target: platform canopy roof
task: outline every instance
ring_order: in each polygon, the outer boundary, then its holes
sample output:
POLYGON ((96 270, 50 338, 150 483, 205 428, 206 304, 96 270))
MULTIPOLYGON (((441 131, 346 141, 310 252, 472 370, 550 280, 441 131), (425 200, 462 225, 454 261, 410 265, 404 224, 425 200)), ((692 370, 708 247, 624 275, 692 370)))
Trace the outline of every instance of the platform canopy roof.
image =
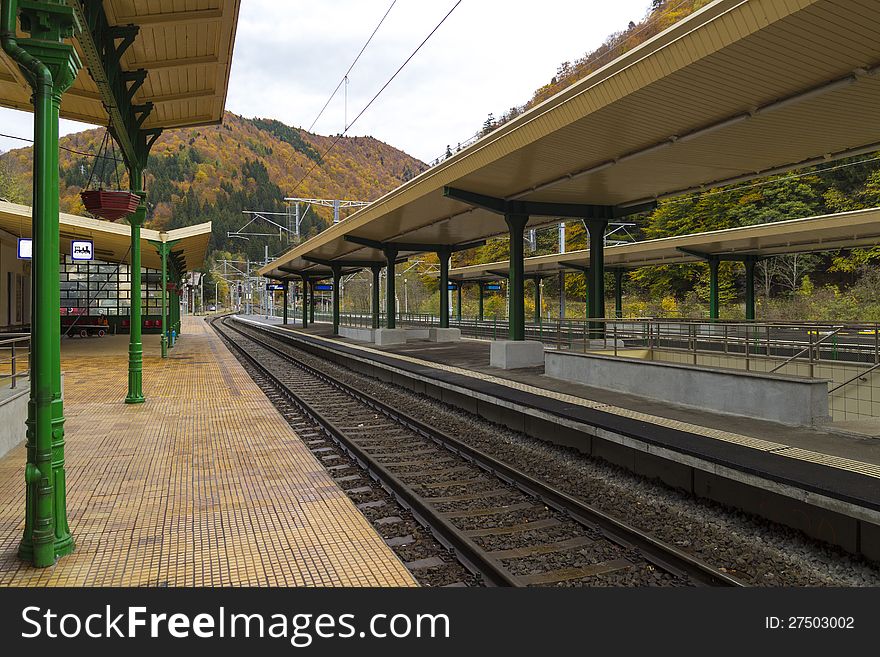
MULTIPOLYGON (((108 40, 116 46, 123 42, 122 37, 131 26, 138 28, 130 45, 124 51, 118 61, 122 74, 134 76, 123 83, 126 89, 134 85, 138 70, 146 75, 130 101, 133 106, 154 105, 140 127, 145 130, 174 128, 219 123, 223 117, 239 10, 241 0, 104 0, 98 3, 87 0, 68 0, 85 29, 73 40, 83 65, 73 86, 62 98, 61 117, 106 126, 113 120, 121 122, 126 103, 119 103, 111 69, 102 53, 108 40)), ((31 90, 15 63, 0 50, 0 106, 32 111, 31 90)))
MULTIPOLYGON (((606 268, 634 268, 644 266, 697 262, 705 259, 700 255, 709 255, 729 259, 756 256, 760 257, 786 254, 818 252, 880 245, 880 207, 862 210, 742 227, 608 246, 604 250, 604 264, 606 268)), ((526 275, 548 275, 566 270, 589 267, 589 249, 565 253, 531 257, 524 260, 526 275)), ((503 261, 450 269, 450 279, 468 281, 491 280, 502 278, 508 270, 509 261, 503 261)))
MULTIPOLYGON (((306 256, 329 260, 382 260, 381 252, 345 240, 348 234, 375 241, 429 244, 462 244, 507 232, 503 217, 444 195, 446 186, 507 200, 616 206, 618 214, 643 203, 869 151, 880 150, 880 73, 880 13, 875 0, 716 0, 681 21, 315 237, 260 270, 263 275, 283 277, 312 266, 306 256)), ((546 217, 532 215, 531 226, 559 217, 549 210, 546 217)))
MULTIPOLYGON (((96 259, 112 263, 121 262, 130 263, 131 230, 128 224, 110 222, 87 217, 60 213, 60 240, 61 254, 69 255, 73 239, 93 240, 96 259)), ((178 241, 171 251, 188 272, 202 266, 206 259, 212 228, 211 221, 197 225, 161 232, 145 228, 141 230, 142 267, 161 269, 161 257, 149 242, 178 241)), ((32 212, 31 207, 0 201, 0 229, 16 237, 32 237, 32 212)))

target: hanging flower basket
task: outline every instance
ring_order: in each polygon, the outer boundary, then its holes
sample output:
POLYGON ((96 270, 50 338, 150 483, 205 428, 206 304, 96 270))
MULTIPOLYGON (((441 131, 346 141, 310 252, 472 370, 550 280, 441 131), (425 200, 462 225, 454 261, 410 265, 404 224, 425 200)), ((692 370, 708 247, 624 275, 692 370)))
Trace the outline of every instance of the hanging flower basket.
POLYGON ((80 193, 84 205, 87 211, 94 216, 106 219, 112 222, 129 215, 136 211, 140 203, 140 196, 129 191, 117 190, 85 190, 80 193))

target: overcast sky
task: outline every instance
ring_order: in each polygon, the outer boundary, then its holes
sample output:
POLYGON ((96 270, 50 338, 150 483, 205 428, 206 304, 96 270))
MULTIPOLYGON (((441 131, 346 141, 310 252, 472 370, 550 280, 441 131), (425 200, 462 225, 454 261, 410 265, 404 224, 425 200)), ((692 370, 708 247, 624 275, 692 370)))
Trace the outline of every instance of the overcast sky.
MULTIPOLYGON (((454 146, 474 134, 491 111, 497 116, 529 99, 533 91, 550 80, 560 63, 578 58, 601 43, 608 34, 625 28, 631 20, 638 22, 646 12, 651 0, 465 0, 350 130, 348 135, 371 135, 427 162, 441 155, 448 143, 454 146)), ((290 125, 308 128, 386 10, 392 0, 243 0, 235 45, 227 108, 240 115, 276 118, 290 125)), ((397 0, 385 21, 349 76, 347 114, 350 122, 456 2, 453 0, 397 0)), ((313 129, 320 134, 334 134, 344 129, 346 106, 342 89, 313 129)), ((32 138, 32 117, 28 114, 0 108, 0 132, 32 138)), ((83 130, 85 125, 62 120, 61 134, 83 130)), ((0 138, 0 151, 24 145, 20 142, 0 138)))

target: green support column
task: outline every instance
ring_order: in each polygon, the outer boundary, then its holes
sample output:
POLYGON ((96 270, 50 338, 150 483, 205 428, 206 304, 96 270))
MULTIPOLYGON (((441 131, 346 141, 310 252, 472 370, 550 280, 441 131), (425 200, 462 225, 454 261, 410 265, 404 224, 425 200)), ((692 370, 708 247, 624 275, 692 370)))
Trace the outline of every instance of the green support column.
POLYGON ((72 9, 60 1, 30 2, 20 8, 21 30, 30 34, 30 38, 16 39, 17 2, 4 0, 0 4, 0 39, 3 49, 18 66, 33 90, 34 125, 32 233, 33 237, 30 393, 27 423, 27 450, 24 534, 19 547, 19 556, 37 567, 48 567, 75 549, 67 520, 63 401, 61 390, 60 345, 59 202, 59 157, 58 134, 59 111, 62 95, 72 84, 81 65, 74 48, 65 42, 78 28, 72 9))
MULTIPOLYGON (((608 221, 589 218, 586 222, 589 234, 590 265, 588 273, 588 282, 587 286, 588 298, 588 316, 592 319, 605 319, 604 256, 604 236, 608 221)), ((591 322, 591 337, 601 339, 604 334, 604 324, 600 322, 591 322)))
POLYGON ((618 268, 614 269, 615 283, 615 318, 623 318, 623 306, 622 302, 623 298, 623 276, 624 272, 623 269, 618 268))
POLYGON ((745 269, 745 317, 747 321, 754 321, 756 318, 755 303, 755 288, 754 284, 755 272, 755 266, 758 258, 748 257, 743 262, 745 269))
POLYGON ((288 311, 289 313, 288 304, 289 282, 285 281, 283 284, 283 325, 287 325, 288 321, 288 311))
POLYGON ((542 323, 541 302, 541 289, 540 278, 537 277, 533 278, 534 286, 534 303, 535 307, 534 312, 534 320, 536 325, 540 325, 542 323))
POLYGON ((560 271, 558 275, 559 291, 559 318, 564 320, 566 309, 565 282, 565 271, 560 271))
POLYGON ((395 266, 398 253, 396 249, 392 248, 385 248, 385 253, 387 264, 386 291, 386 327, 390 329, 396 328, 396 295, 395 266))
POLYGON ((170 347, 173 348, 176 344, 180 334, 180 304, 181 300, 180 293, 180 284, 179 281, 174 284, 172 302, 170 312, 172 318, 171 325, 171 329, 173 332, 170 342, 170 347))
POLYGON ((309 301, 309 289, 310 285, 309 278, 303 275, 302 280, 302 328, 308 328, 309 322, 309 313, 308 309, 309 301))
POLYGON ((719 319, 719 294, 718 281, 719 259, 720 258, 709 256, 707 260, 709 267, 710 278, 709 291, 709 314, 710 320, 714 321, 719 319))
POLYGON ((380 280, 381 266, 377 265, 371 267, 372 279, 372 295, 371 303, 372 317, 372 328, 377 330, 380 326, 380 280))
POLYGON ((440 328, 449 328, 449 277, 448 279, 450 253, 446 250, 441 250, 437 252, 440 265, 439 291, 440 295, 440 309, 439 324, 440 328))
POLYGON ((167 358, 168 354, 167 331, 167 257, 170 246, 166 243, 163 243, 160 249, 161 263, 161 327, 160 346, 161 358, 167 358))
POLYGON ((480 322, 484 321, 484 283, 478 281, 479 295, 478 318, 480 322))
POLYGON ((457 284, 457 297, 456 312, 458 323, 461 324, 462 318, 462 295, 463 281, 459 281, 457 284))
POLYGON ((339 335, 340 315, 340 296, 339 291, 341 279, 341 267, 335 264, 332 268, 333 279, 332 280, 333 287, 332 294, 332 313, 333 335, 339 335))
POLYGON ((140 231, 145 218, 146 210, 145 193, 143 189, 143 167, 138 164, 130 164, 129 169, 130 190, 140 196, 141 201, 136 211, 129 216, 131 231, 130 304, 130 330, 128 376, 128 393, 124 401, 128 404, 139 404, 145 401, 142 390, 142 345, 141 264, 140 231))
MULTIPOLYGON (((172 247, 177 244, 177 241, 169 242, 163 242, 150 241, 150 243, 157 251, 161 259, 161 334, 160 338, 161 350, 161 357, 166 359, 168 355, 170 323, 169 305, 168 258, 172 247)), ((166 235, 162 233, 163 238, 166 235)))
POLYGON ((509 229, 510 250, 509 273, 509 298, 510 302, 509 321, 509 340, 520 341, 525 340, 524 278, 524 230, 529 219, 528 215, 514 214, 505 214, 505 220, 509 229))

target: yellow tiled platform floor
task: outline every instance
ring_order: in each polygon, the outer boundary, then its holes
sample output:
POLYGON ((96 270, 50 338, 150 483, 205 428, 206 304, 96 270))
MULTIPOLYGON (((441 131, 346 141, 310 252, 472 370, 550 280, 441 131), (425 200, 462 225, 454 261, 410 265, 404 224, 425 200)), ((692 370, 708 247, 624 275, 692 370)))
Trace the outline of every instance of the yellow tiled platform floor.
POLYGON ((184 319, 183 338, 165 361, 158 357, 157 336, 145 336, 144 381, 145 405, 123 405, 127 382, 127 336, 67 340, 64 344, 66 439, 69 518, 77 550, 48 569, 33 569, 15 556, 23 525, 25 447, 19 446, 0 460, 0 585, 171 586, 412 586, 412 578, 214 333, 199 317, 184 319))

